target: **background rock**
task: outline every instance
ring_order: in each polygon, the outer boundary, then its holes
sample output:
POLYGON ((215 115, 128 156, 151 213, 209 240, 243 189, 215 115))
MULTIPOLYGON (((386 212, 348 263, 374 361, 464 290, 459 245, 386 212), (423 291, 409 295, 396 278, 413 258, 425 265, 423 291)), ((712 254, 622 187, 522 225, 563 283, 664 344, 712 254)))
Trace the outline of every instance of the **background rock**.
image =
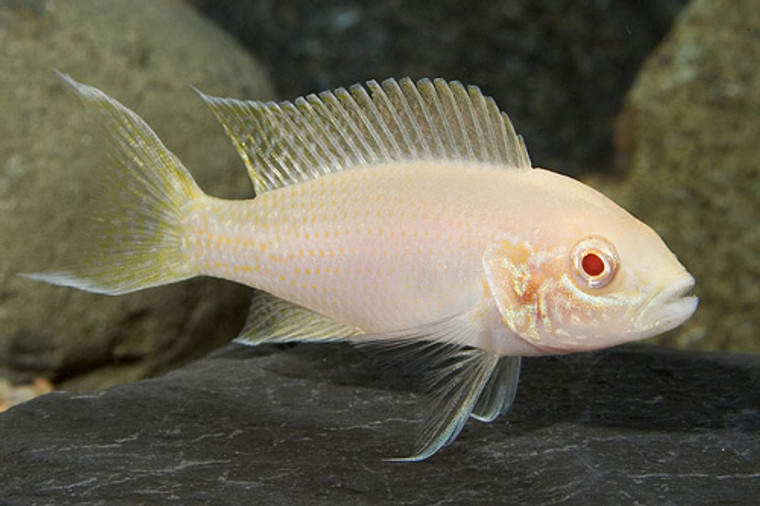
POLYGON ((613 2, 592 0, 506 0, 428 0, 413 2, 397 0, 323 0, 255 0, 189 0, 236 37, 268 66, 279 95, 287 99, 322 90, 385 77, 444 77, 478 85, 509 113, 519 132, 524 135, 534 164, 577 175, 609 167, 612 123, 640 65, 666 31, 685 0, 617 0, 613 2))
POLYGON ((105 163, 96 124, 90 123, 79 101, 65 90, 53 72, 56 68, 88 84, 96 85, 139 113, 186 164, 210 193, 226 197, 250 195, 250 186, 242 165, 215 119, 192 89, 191 84, 209 93, 268 98, 273 94, 264 70, 231 39, 179 1, 143 0, 126 2, 15 0, 0 2, 0 336, 0 377, 26 382, 37 376, 54 378, 68 387, 87 388, 121 382, 162 371, 170 364, 201 355, 235 335, 247 305, 245 290, 216 281, 197 281, 118 298, 89 295, 69 289, 53 287, 17 277, 15 273, 41 270, 77 246, 69 237, 75 228, 87 225, 84 206, 97 185, 99 166, 105 163))
POLYGON ((410 379, 400 368, 379 369, 373 356, 339 345, 303 345, 289 349, 229 347, 213 356, 162 377, 91 394, 54 393, 10 409, 0 419, 0 504, 57 505, 213 504, 218 505, 260 504, 293 506, 322 503, 334 505, 523 504, 605 505, 610 504, 755 504, 760 490, 760 357, 698 353, 635 346, 587 354, 525 360, 521 385, 512 411, 489 425, 470 421, 455 443, 423 463, 384 463, 383 458, 408 453, 419 419, 416 398, 408 390, 410 379))
MULTIPOLYGON (((75 243, 67 237, 81 223, 87 196, 80 188, 90 185, 101 159, 100 144, 78 101, 65 91, 51 71, 56 68, 99 87, 143 115, 212 194, 229 197, 249 194, 243 167, 213 118, 188 87, 192 84, 209 93, 241 97, 272 97, 263 71, 228 38, 177 1, 95 2, 56 3, 49 0, 0 0, 0 161, 0 375, 25 383, 38 376, 53 377, 63 388, 93 388, 159 373, 171 365, 203 354, 236 333, 247 304, 247 291, 221 282, 198 281, 113 299, 42 285, 15 277, 15 273, 50 266, 75 243)), ((282 98, 387 75, 441 75, 479 84, 509 112, 526 138, 534 163, 573 173, 610 166, 609 127, 639 64, 668 27, 683 0, 600 2, 595 1, 499 2, 362 2, 349 0, 274 2, 270 0, 217 2, 191 1, 246 44, 268 66, 282 98)), ((619 180, 603 188, 655 227, 697 276, 702 305, 695 320, 667 344, 708 348, 757 350, 757 273, 757 200, 747 199, 758 179, 752 157, 733 160, 738 145, 751 149, 749 123, 756 115, 755 70, 750 63, 757 48, 756 14, 749 3, 701 2, 699 9, 715 9, 714 14, 686 17, 696 34, 674 60, 652 58, 646 72, 658 66, 678 77, 673 84, 632 98, 617 138, 635 174, 625 190, 619 180), (747 172, 712 171, 701 184, 688 175, 693 162, 724 167, 726 160, 747 172), (666 112, 676 120, 654 129, 658 110, 675 111, 667 102, 673 92, 679 112, 666 112), (715 116, 696 118, 678 133, 680 115, 689 113, 687 105, 715 116), (681 155, 715 146, 713 157, 685 162, 681 155), (638 148, 645 137, 679 155, 638 148), (745 131, 724 145, 723 132, 745 131), (720 117, 721 130, 703 128, 720 117)), ((682 36, 678 35, 658 55, 674 50, 682 36)))
POLYGON ((700 306, 695 316, 676 334, 659 341, 681 347, 760 353, 760 177, 760 93, 760 7, 755 0, 724 1, 695 0, 680 16, 673 30, 647 61, 629 95, 617 129, 622 181, 610 181, 603 185, 603 190, 660 232, 696 278, 700 306))

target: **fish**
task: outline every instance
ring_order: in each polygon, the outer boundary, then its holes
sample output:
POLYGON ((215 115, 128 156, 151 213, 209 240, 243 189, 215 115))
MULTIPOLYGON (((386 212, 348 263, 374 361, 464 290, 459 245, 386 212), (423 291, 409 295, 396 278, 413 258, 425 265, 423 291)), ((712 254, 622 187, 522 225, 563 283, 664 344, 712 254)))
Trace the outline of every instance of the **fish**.
POLYGON ((654 336, 678 327, 696 311, 695 280, 654 230, 587 184, 556 172, 533 167, 523 141, 504 112, 477 87, 440 79, 373 81, 282 102, 242 100, 199 94, 221 124, 244 163, 256 195, 250 200, 224 200, 205 194, 179 160, 138 115, 97 89, 61 74, 63 80, 100 121, 117 163, 103 178, 108 180, 78 253, 58 268, 23 275, 32 279, 100 294, 119 295, 201 276, 221 278, 256 288, 250 312, 237 341, 248 345, 294 342, 336 342, 414 350, 426 380, 428 404, 413 451, 396 461, 423 461, 454 441, 469 418, 489 423, 510 409, 516 395, 522 357, 564 354, 601 349, 654 336))

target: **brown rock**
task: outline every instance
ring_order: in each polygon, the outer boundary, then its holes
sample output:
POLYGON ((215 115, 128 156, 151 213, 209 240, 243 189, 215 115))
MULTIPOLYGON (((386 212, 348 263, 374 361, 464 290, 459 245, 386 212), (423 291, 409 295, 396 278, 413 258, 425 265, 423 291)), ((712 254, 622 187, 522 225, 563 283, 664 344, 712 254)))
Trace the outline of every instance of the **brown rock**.
POLYGON ((0 115, 0 318, 0 377, 26 383, 39 376, 63 380, 66 388, 85 388, 122 382, 157 373, 171 365, 198 356, 234 336, 247 307, 247 291, 225 282, 200 280, 117 298, 92 295, 19 278, 15 273, 35 271, 55 265, 57 260, 79 247, 70 235, 86 223, 85 208, 104 170, 103 142, 82 106, 55 77, 55 68, 100 88, 140 114, 187 166, 209 193, 227 198, 250 195, 250 186, 242 165, 222 130, 190 85, 209 93, 241 97, 272 98, 272 91, 264 71, 229 38, 180 1, 148 0, 103 3, 96 0, 65 2, 22 0, 0 4, 0 115))
POLYGON ((675 334, 661 339, 663 343, 689 348, 760 352, 760 144, 757 137, 760 119, 760 10, 755 0, 726 1, 694 0, 680 16, 673 30, 646 62, 629 96, 618 126, 617 137, 622 169, 629 172, 624 183, 604 184, 605 190, 635 214, 656 228, 696 278, 701 304, 694 318, 675 334))

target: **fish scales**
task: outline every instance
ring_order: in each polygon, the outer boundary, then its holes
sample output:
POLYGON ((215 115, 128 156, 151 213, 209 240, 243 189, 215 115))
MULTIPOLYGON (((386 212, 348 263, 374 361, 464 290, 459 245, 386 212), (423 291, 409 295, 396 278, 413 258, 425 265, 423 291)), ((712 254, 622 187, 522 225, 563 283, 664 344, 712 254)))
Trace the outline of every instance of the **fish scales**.
POLYGON ((188 171, 136 114, 96 89, 61 77, 101 119, 120 165, 113 170, 81 249, 59 269, 24 275, 30 278, 112 296, 204 275, 227 279, 257 288, 246 323, 237 340, 245 344, 342 341, 378 343, 416 353, 430 392, 427 412, 414 452, 398 461, 424 460, 455 440, 468 418, 489 422, 510 408, 517 390, 521 356, 561 354, 598 349, 652 336, 679 326, 695 311, 698 299, 689 293, 695 281, 654 231, 591 187, 560 174, 532 167, 524 145, 504 113, 477 88, 437 80, 371 82, 277 104, 202 96, 226 131, 245 164, 257 195, 249 201, 228 201, 203 194, 188 171))
POLYGON ((498 235, 499 218, 509 211, 510 203, 499 198, 499 188, 509 184, 510 175, 497 169, 474 169, 453 164, 414 163, 381 166, 370 171, 350 171, 269 192, 251 201, 240 203, 214 200, 191 213, 194 232, 189 232, 188 254, 204 274, 235 280, 261 289, 369 332, 382 332, 438 320, 469 308, 485 296, 481 257, 487 243, 498 235), (472 193, 468 185, 486 183, 493 191, 491 196, 472 193), (230 243, 239 245, 230 250, 230 243))

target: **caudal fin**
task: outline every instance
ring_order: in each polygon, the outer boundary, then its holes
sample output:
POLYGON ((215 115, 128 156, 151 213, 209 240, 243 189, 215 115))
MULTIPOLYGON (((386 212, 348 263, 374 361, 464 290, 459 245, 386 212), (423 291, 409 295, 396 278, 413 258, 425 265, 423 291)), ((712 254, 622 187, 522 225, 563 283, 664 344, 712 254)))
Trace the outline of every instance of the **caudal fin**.
POLYGON ((182 248, 184 215, 190 202, 203 195, 184 166, 160 141, 154 132, 133 112, 95 88, 81 84, 61 73, 61 78, 70 86, 88 108, 96 112, 112 145, 117 165, 104 175, 105 183, 98 194, 81 249, 60 269, 21 275, 29 278, 97 293, 115 295, 179 281, 195 275, 182 248))

